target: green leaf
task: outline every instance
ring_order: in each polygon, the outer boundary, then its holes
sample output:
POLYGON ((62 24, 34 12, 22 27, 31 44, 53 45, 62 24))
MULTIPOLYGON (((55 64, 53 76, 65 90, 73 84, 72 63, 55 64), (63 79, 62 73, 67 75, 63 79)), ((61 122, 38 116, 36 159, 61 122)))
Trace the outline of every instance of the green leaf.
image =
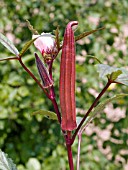
MULTIPOLYGON (((78 127, 83 118, 83 117, 78 116, 76 117, 77 127, 78 127)), ((81 126, 83 127, 87 122, 90 117, 89 115, 84 122, 85 123, 81 126)))
POLYGON ((35 38, 31 40, 26 43, 22 49, 19 55, 21 58, 24 54, 29 48, 37 38, 35 38))
POLYGON ((115 100, 117 100, 126 96, 128 96, 128 94, 125 94, 121 93, 123 94, 118 94, 108 99, 107 99, 104 101, 98 104, 90 114, 87 120, 84 124, 84 126, 86 126, 99 114, 104 110, 106 105, 111 102, 115 100))
POLYGON ((7 157, 9 156, 0 150, 0 170, 17 170, 16 166, 13 162, 11 158, 9 158, 7 157))
POLYGON ((26 20, 27 24, 28 27, 31 32, 35 35, 39 35, 38 31, 35 29, 34 28, 30 23, 28 20, 26 20))
POLYGON ((100 30, 103 30, 105 28, 103 27, 101 28, 100 28, 87 32, 85 32, 75 37, 75 41, 77 41, 87 36, 100 30))
POLYGON ((110 78, 112 75, 113 78, 117 78, 118 76, 118 75, 122 74, 121 68, 112 67, 108 65, 102 64, 97 64, 96 67, 97 65, 97 69, 99 73, 99 75, 102 79, 103 78, 107 76, 110 78))
POLYGON ((118 68, 103 64, 98 64, 96 65, 99 73, 99 76, 102 78, 107 77, 115 82, 123 84, 128 86, 128 71, 123 68, 118 68))
POLYGON ((122 74, 117 77, 116 82, 122 83, 123 84, 127 86, 128 86, 128 71, 123 68, 121 68, 122 74))
POLYGON ((47 119, 57 120, 57 116, 56 113, 50 111, 42 110, 37 110, 39 111, 35 111, 35 112, 31 114, 34 115, 39 114, 44 115, 42 116, 49 118, 47 119))
POLYGON ((2 34, 0 32, 0 41, 9 51, 17 56, 19 55, 19 51, 18 50, 10 40, 2 34))
MULTIPOLYGON (((122 74, 122 71, 120 70, 116 70, 118 71, 112 72, 112 75, 111 73, 110 77, 111 80, 115 80, 120 76, 118 75, 122 74)), ((109 78, 109 75, 108 76, 109 78)))
POLYGON ((78 126, 83 118, 84 117, 77 116, 76 118, 77 128, 78 126))

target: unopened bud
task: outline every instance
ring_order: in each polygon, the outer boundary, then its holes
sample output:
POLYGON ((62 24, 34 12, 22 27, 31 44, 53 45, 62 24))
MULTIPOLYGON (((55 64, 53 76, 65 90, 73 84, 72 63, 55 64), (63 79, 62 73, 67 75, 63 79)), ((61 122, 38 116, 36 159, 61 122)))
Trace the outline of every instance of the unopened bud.
POLYGON ((42 82, 43 88, 48 88, 53 85, 53 80, 51 79, 47 69, 41 60, 35 52, 36 63, 40 77, 42 82))

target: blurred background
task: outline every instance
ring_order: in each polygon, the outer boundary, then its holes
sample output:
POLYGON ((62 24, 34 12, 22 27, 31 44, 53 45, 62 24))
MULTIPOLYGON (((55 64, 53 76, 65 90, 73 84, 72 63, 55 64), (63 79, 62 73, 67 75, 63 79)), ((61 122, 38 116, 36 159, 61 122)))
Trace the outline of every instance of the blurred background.
MULTIPOLYGON (((100 0, 67 0, 63 1, 55 0, 30 0, 0 0, 0 32, 7 36, 15 45, 20 51, 25 43, 31 39, 32 35, 27 27, 26 18, 37 29, 39 33, 46 32, 52 32, 60 25, 60 36, 63 41, 64 29, 69 21, 76 20, 80 23, 74 35, 78 35, 83 32, 105 26, 105 29, 76 42, 76 68, 77 72, 76 91, 76 95, 77 115, 83 116, 107 81, 100 79, 95 67, 96 61, 88 58, 87 55, 92 55, 101 60, 104 64, 108 64, 112 66, 128 68, 128 0, 110 0, 106 1, 100 0)), ((17 61, 4 61, 0 63, 0 148, 12 158, 17 165, 18 170, 49 170, 53 169, 60 170, 68 170, 67 154, 64 145, 64 141, 57 122, 44 118, 40 115, 33 116, 32 112, 42 109, 54 111, 51 103, 46 97, 41 90, 23 69, 17 61)), ((80 167, 81 170, 128 170, 128 96, 110 104, 108 104, 103 113, 98 116, 88 127, 82 137, 80 167)), ((35 75, 39 78, 35 64, 34 54, 35 50, 41 56, 39 52, 35 48, 33 44, 23 57, 24 63, 28 66, 35 75)), ((128 93, 128 87, 121 85, 114 85, 109 88, 107 93, 102 97, 105 99, 120 93, 128 93)), ((54 63, 54 82, 57 99, 59 105, 59 90, 58 92, 60 54, 54 63)), ((12 56, 1 44, 0 46, 0 58, 12 56)), ((73 146, 74 161, 76 167, 77 147, 77 138, 73 146)))

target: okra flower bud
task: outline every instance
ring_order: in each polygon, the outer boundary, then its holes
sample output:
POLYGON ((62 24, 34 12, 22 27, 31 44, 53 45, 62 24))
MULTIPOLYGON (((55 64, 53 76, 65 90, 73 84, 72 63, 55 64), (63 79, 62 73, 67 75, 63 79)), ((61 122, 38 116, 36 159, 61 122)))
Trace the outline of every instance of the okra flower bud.
POLYGON ((35 52, 36 63, 39 74, 41 79, 43 88, 48 88, 53 85, 53 80, 51 79, 47 69, 41 60, 35 52))
POLYGON ((47 61, 48 61, 55 58, 57 54, 58 51, 57 51, 55 39, 53 35, 49 33, 43 33, 40 35, 34 35, 33 34, 32 39, 37 38, 34 42, 35 47, 40 51, 43 57, 45 62, 47 63, 47 61))

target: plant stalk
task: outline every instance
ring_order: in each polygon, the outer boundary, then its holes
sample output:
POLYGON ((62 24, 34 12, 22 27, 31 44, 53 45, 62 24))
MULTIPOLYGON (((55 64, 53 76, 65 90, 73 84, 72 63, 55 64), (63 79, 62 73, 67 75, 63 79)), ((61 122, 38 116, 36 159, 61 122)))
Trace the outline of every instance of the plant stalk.
POLYGON ((77 156, 77 170, 79 170, 80 164, 80 156, 81 142, 81 133, 78 133, 78 143, 77 156))
POLYGON ((19 61, 22 66, 25 70, 36 82, 44 92, 49 99, 50 99, 50 97, 47 92, 43 87, 40 82, 34 75, 24 64, 21 59, 20 57, 19 60, 19 61))
POLYGON ((19 57, 9 57, 11 58, 6 58, 0 59, 0 61, 11 60, 19 60, 19 57))
POLYGON ((106 85, 98 96, 93 103, 83 118, 80 123, 72 137, 72 145, 74 141, 78 132, 86 119, 87 118, 89 114, 96 105, 99 100, 106 91, 112 82, 113 81, 109 80, 108 81, 106 85))
MULTIPOLYGON (((54 87, 52 86, 50 90, 50 99, 52 102, 55 112, 56 112, 59 123, 61 124, 61 115, 59 110, 58 105, 56 101, 54 87)), ((51 60, 48 65, 49 69, 48 67, 50 78, 53 79, 52 74, 52 72, 53 60, 51 60)))
POLYGON ((51 100, 54 107, 54 109, 57 115, 59 123, 61 124, 61 117, 57 103, 55 98, 51 100))
POLYGON ((72 145, 70 141, 71 141, 71 132, 69 131, 67 131, 67 135, 66 144, 68 155, 68 159, 70 170, 74 170, 73 159, 72 150, 71 145, 72 145))

